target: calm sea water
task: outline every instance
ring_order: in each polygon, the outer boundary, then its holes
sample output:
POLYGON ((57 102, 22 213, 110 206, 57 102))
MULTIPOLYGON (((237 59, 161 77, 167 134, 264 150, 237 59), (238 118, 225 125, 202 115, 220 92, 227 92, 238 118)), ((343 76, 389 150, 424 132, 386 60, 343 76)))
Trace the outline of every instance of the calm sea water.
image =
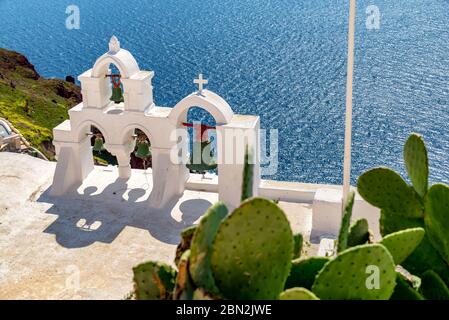
MULTIPOLYGON (((106 51, 108 41, 112 34, 117 35, 124 47, 132 52, 143 69, 156 71, 154 82, 156 104, 170 107, 194 90, 192 79, 201 71, 210 80, 209 88, 226 98, 235 112, 261 115, 262 128, 279 130, 279 167, 274 179, 321 183, 342 183, 346 63, 346 43, 348 1, 336 0, 238 0, 158 0, 146 1, 30 0, 26 1, 0 0, 0 46, 16 50, 28 56, 39 72, 46 77, 61 77, 79 74, 92 66, 97 57, 106 51), (78 5, 81 11, 81 30, 65 29, 66 7, 71 4, 78 5)), ((387 165, 403 173, 402 146, 409 133, 418 132, 424 136, 430 149, 431 180, 449 183, 449 0, 359 0, 357 13, 356 54, 354 105, 353 180, 365 170, 373 166, 387 165), (367 30, 365 23, 367 16, 365 11, 368 5, 377 5, 381 14, 380 30, 367 30)))

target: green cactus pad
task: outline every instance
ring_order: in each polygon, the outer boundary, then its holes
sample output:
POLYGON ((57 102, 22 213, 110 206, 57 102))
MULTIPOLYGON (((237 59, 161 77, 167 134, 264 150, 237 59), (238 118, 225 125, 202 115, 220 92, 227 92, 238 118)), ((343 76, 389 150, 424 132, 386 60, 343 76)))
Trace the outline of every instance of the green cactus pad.
POLYGON ((228 211, 224 203, 218 202, 207 210, 199 224, 192 239, 191 246, 191 253, 189 267, 190 274, 196 286, 204 288, 207 291, 213 293, 218 293, 210 266, 211 247, 220 223, 228 213, 228 211))
POLYGON ((425 206, 426 211, 425 222, 427 234, 430 241, 446 262, 449 263, 449 186, 442 184, 435 184, 430 188, 426 197, 425 206))
POLYGON ((224 298, 231 299, 276 299, 283 290, 290 269, 294 243, 290 224, 284 212, 272 201, 260 198, 253 198, 244 202, 222 221, 214 241, 211 262, 212 269, 216 284, 224 298))
POLYGON ((426 235, 423 239, 420 244, 415 250, 401 265, 405 268, 410 272, 416 275, 421 277, 427 270, 431 269, 438 273, 443 280, 444 280, 446 284, 449 284, 449 269, 447 264, 438 253, 431 244, 426 235))
POLYGON ((396 276, 395 267, 392 256, 384 246, 380 244, 370 244, 354 247, 346 250, 328 262, 318 274, 311 290, 321 299, 352 300, 384 300, 389 299, 394 289, 396 282, 396 276), (377 287, 375 281, 377 274, 379 282, 377 287))
POLYGON ((177 266, 181 257, 183 253, 189 249, 190 249, 192 239, 194 234, 197 227, 198 226, 192 226, 185 229, 181 232, 181 240, 177 247, 174 261, 177 266))
POLYGON ((356 193, 352 192, 348 195, 348 198, 344 208, 342 220, 339 232, 339 234, 337 242, 337 252, 339 253, 347 249, 348 245, 348 236, 353 207, 355 194, 356 193))
POLYGON ((418 195, 412 187, 408 186, 406 182, 395 172, 387 168, 374 168, 364 173, 359 177, 357 185, 358 187, 358 191, 365 200, 376 207, 387 210, 392 213, 405 217, 414 218, 423 217, 423 209, 418 195))
POLYGON ((404 160, 408 175, 412 183, 414 188, 418 194, 422 197, 424 197, 427 191, 428 187, 428 178, 429 174, 428 161, 427 150, 424 141, 421 136, 416 134, 412 134, 408 139, 404 147, 404 160))
POLYGON ((303 288, 295 287, 297 288, 292 288, 288 289, 280 294, 279 299, 282 300, 319 300, 314 293, 304 288, 303 288))
POLYGON ((172 295, 175 282, 176 270, 165 264, 156 262, 146 262, 133 268, 134 293, 137 300, 163 300, 170 299, 172 295))
POLYGON ((191 255, 191 251, 187 249, 182 256, 178 265, 178 273, 176 279, 173 296, 173 300, 192 300, 195 287, 191 278, 189 271, 189 259, 191 255))
POLYGON ((380 243, 384 245, 389 251, 393 257, 395 264, 401 264, 418 246, 421 242, 425 234, 424 228, 412 228, 393 233, 388 235, 384 237, 380 243))
POLYGON ((303 245, 303 238, 302 234, 299 233, 294 235, 294 244, 293 255, 293 259, 295 259, 300 258, 303 245))
POLYGON ((424 300, 424 298, 419 292, 414 289, 411 285, 402 275, 398 274, 397 276, 396 283, 393 294, 390 298, 390 300, 424 300))
POLYGON ((296 287, 303 287, 307 289, 311 289, 314 282, 316 276, 323 267, 329 260, 329 257, 310 257, 305 259, 299 259, 293 260, 289 276, 286 282, 285 289, 296 287))
POLYGON ((347 244, 348 242, 348 247, 352 247, 364 244, 370 241, 370 234, 368 222, 366 219, 359 219, 352 225, 349 231, 348 239, 347 244))
POLYGON ((429 300, 449 300, 449 290, 442 279, 440 278, 438 274, 431 270, 424 273, 421 279, 421 285, 420 289, 425 298, 429 300))
MULTIPOLYGON (((423 273, 430 269, 431 269, 438 273, 447 284, 449 284, 449 269, 446 263, 438 252, 431 244, 426 234, 419 245, 407 259, 402 262, 402 266, 406 268, 409 272, 418 276, 422 276, 423 273)), ((398 231, 418 227, 424 227, 424 219, 416 218, 411 219, 392 214, 385 210, 381 210, 381 217, 380 221, 381 233, 383 236, 398 231)))
POLYGON ((247 147, 245 153, 245 158, 243 175, 242 188, 241 200, 242 202, 247 199, 251 198, 253 195, 253 183, 254 169, 253 154, 251 150, 247 147))
POLYGON ((380 232, 383 237, 391 233, 402 230, 412 228, 419 227, 424 228, 424 218, 407 218, 397 215, 386 210, 381 210, 380 225, 380 232))
POLYGON ((203 289, 202 288, 198 288, 194 291, 193 296, 193 300, 216 300, 216 297, 215 297, 208 293, 203 289))

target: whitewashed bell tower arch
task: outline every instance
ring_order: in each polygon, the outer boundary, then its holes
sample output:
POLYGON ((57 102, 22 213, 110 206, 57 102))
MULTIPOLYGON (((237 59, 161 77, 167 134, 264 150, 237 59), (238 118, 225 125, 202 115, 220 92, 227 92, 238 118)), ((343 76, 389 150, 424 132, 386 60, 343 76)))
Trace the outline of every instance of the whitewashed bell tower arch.
MULTIPOLYGON (((152 190, 148 200, 149 206, 158 208, 162 207, 183 193, 190 174, 184 163, 173 161, 171 156, 173 151, 177 152, 179 148, 178 139, 173 139, 173 132, 177 132, 182 122, 186 120, 188 109, 195 106, 203 108, 215 118, 219 135, 218 152, 224 156, 239 154, 240 159, 226 162, 223 156, 223 163, 218 163, 219 178, 218 187, 219 197, 231 208, 237 206, 240 201, 243 169, 244 145, 234 145, 234 138, 242 134, 242 130, 258 137, 259 117, 238 115, 234 114, 229 104, 217 94, 203 88, 207 81, 201 78, 197 81, 200 89, 184 98, 173 108, 156 106, 153 100, 153 92, 152 79, 155 72, 140 70, 137 62, 129 51, 121 48, 120 43, 116 37, 112 37, 109 43, 108 51, 97 59, 92 68, 79 76, 83 99, 81 103, 69 110, 69 119, 54 128, 53 132, 56 155, 58 161, 51 192, 55 196, 60 196, 79 186, 94 169, 92 154, 90 128, 92 124, 102 132, 105 142, 104 147, 117 158, 118 166, 116 173, 118 178, 127 180, 131 175, 130 155, 135 149, 135 128, 143 131, 150 140, 152 161, 152 190), (111 100, 112 91, 110 81, 111 63, 120 71, 120 79, 123 86, 123 102, 111 100)), ((256 195, 260 184, 258 158, 255 167, 254 190, 256 195)), ((257 155, 259 148, 258 139, 252 139, 251 147, 257 155)))
POLYGON ((123 86, 124 98, 124 109, 128 111, 143 111, 147 108, 154 106, 152 91, 152 79, 155 73, 151 71, 141 71, 136 60, 130 52, 120 47, 120 43, 114 35, 109 42, 109 50, 97 59, 92 69, 87 71, 78 77, 82 88, 83 100, 85 107, 102 109, 110 104, 111 90, 111 86, 110 82, 106 76, 110 71, 110 65, 112 64, 116 66, 120 73, 123 86))

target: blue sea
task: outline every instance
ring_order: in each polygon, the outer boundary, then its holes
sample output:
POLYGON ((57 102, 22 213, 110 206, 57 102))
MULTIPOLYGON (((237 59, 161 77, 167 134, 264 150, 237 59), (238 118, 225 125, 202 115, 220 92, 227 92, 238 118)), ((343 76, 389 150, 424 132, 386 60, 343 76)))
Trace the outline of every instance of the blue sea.
MULTIPOLYGON (((195 89, 191 81, 201 72, 209 79, 208 88, 223 96, 237 113, 260 115, 263 129, 279 129, 279 166, 276 174, 266 178, 315 183, 342 183, 346 67, 348 0, 202 0, 112 0, 106 1, 66 0, 0 0, 0 46, 18 51, 26 55, 42 75, 48 77, 62 77, 79 74, 92 67, 96 58, 105 52, 111 35, 116 35, 123 46, 134 54, 142 69, 155 70, 154 88, 155 100, 159 106, 172 106, 195 89), (80 30, 66 29, 66 7, 75 4, 80 8, 80 30)), ((427 142, 431 167, 431 181, 449 183, 449 0, 359 0, 357 6, 354 99, 353 157, 352 182, 364 171, 374 166, 391 166, 405 176, 401 148, 411 131, 421 133, 427 142), (381 15, 379 29, 367 29, 368 5, 376 5, 381 15)))

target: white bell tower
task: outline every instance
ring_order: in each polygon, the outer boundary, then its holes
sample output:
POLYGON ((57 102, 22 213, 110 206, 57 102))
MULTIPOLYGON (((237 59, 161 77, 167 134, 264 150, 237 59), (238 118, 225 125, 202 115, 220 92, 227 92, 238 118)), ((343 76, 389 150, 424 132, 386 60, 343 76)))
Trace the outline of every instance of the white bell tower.
POLYGON ((151 81, 154 75, 154 71, 141 71, 136 61, 130 52, 120 47, 120 43, 116 37, 112 36, 109 43, 109 51, 104 54, 97 60, 92 68, 81 74, 78 78, 81 83, 84 107, 91 108, 102 109, 108 107, 113 103, 110 99, 112 93, 110 79, 106 77, 110 72, 110 65, 114 64, 120 72, 121 77, 121 81, 123 85, 124 103, 122 107, 125 111, 140 112, 144 112, 148 109, 154 107, 153 96, 153 89, 151 81))

